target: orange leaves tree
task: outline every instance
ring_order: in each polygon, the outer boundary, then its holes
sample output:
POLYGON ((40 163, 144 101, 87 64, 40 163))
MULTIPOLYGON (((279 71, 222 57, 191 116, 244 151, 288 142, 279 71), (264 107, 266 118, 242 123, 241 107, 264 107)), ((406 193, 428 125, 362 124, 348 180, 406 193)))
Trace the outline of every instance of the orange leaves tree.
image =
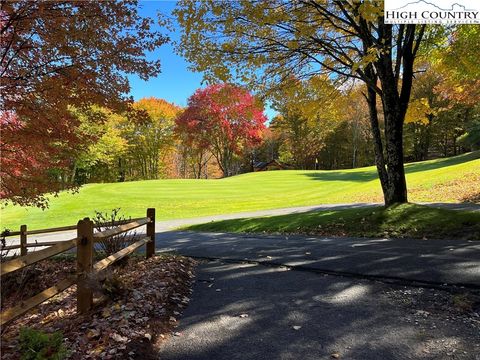
POLYGON ((129 179, 155 179, 166 174, 168 166, 167 162, 167 158, 172 155, 174 148, 174 120, 181 110, 181 108, 162 99, 151 97, 142 99, 134 103, 135 110, 144 112, 146 116, 136 121, 128 123, 125 127, 123 134, 129 143, 129 148, 127 161, 126 172, 131 172, 129 179))
POLYGON ((240 87, 228 84, 214 84, 203 89, 199 89, 189 98, 187 109, 176 119, 176 132, 183 137, 188 145, 201 151, 206 149, 212 153, 225 177, 236 173, 235 164, 236 156, 241 155, 244 151, 260 142, 265 125, 266 118, 263 112, 263 105, 251 94, 246 90, 240 87))
POLYGON ((129 106, 124 95, 130 90, 126 74, 135 73, 143 79, 156 75, 160 69, 159 61, 148 61, 144 55, 167 41, 162 35, 151 29, 152 19, 140 17, 137 12, 138 2, 128 0, 120 1, 9 1, 1 0, 0 23, 1 43, 0 58, 1 94, 0 123, 2 132, 1 147, 2 155, 1 172, 2 182, 1 197, 23 205, 46 206, 45 192, 57 192, 64 186, 56 177, 53 170, 68 166, 70 161, 65 155, 73 148, 81 146, 85 139, 79 139, 75 130, 79 122, 70 110, 74 108, 78 111, 86 110, 94 104, 110 108, 114 111, 125 111, 129 106))
POLYGON ((300 79, 319 74, 327 74, 335 80, 355 79, 367 85, 365 96, 369 105, 371 128, 374 140, 375 159, 386 205, 407 201, 407 192, 403 162, 402 132, 413 80, 414 62, 425 33, 425 26, 412 24, 402 25, 385 24, 383 17, 383 1, 316 1, 312 0, 286 1, 281 0, 267 1, 240 0, 236 1, 201 1, 186 0, 178 2, 175 13, 183 31, 178 49, 194 66, 196 71, 204 71, 209 78, 225 81, 235 77, 260 89, 271 89, 279 86, 292 75, 300 79), (385 123, 383 135, 379 122, 377 98, 381 99, 385 123))

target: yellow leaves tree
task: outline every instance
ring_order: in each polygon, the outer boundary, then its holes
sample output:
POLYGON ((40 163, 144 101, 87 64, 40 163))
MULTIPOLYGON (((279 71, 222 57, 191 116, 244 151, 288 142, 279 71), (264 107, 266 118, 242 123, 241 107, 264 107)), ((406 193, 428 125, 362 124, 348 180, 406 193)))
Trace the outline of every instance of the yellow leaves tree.
POLYGON ((296 167, 305 169, 312 167, 318 154, 324 146, 324 138, 336 128, 343 116, 345 98, 328 77, 323 75, 318 75, 306 80, 300 80, 292 78, 285 82, 283 87, 275 93, 273 105, 282 115, 276 118, 272 125, 276 130, 282 134, 284 140, 281 149, 281 160, 289 163, 293 163, 296 167))
POLYGON ((438 111, 431 108, 429 102, 427 98, 414 99, 414 100, 410 102, 406 115, 405 122, 406 124, 413 123, 417 123, 425 125, 429 124, 431 120, 431 116, 437 115, 438 111))
POLYGON ((78 148, 72 168, 70 182, 83 183, 91 181, 117 181, 119 178, 119 159, 123 157, 126 153, 128 148, 128 142, 123 136, 121 128, 125 120, 123 116, 115 113, 108 109, 94 106, 85 111, 73 110, 80 122, 77 132, 84 140, 82 146, 78 148))
POLYGON ((84 145, 77 154, 73 171, 80 183, 92 181, 121 181, 135 179, 153 179, 165 176, 171 163, 172 154, 175 150, 175 141, 173 131, 174 121, 181 108, 162 99, 152 97, 139 100, 133 104, 133 109, 125 113, 116 113, 105 108, 93 107, 87 111, 74 111, 81 122, 78 131, 85 138, 84 145))
POLYGON ((166 161, 174 150, 174 120, 181 110, 181 108, 162 99, 152 97, 139 100, 132 107, 140 113, 140 117, 136 121, 125 124, 124 131, 124 135, 127 139, 129 144, 127 163, 125 170, 129 178, 154 179, 165 176, 169 165, 166 161))

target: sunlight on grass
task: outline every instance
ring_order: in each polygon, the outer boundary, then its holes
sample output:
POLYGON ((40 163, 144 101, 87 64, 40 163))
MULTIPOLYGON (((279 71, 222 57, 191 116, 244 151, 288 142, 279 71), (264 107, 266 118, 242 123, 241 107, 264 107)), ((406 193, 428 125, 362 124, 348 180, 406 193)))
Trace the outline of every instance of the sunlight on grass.
MULTIPOLYGON (((202 216, 327 203, 382 202, 382 195, 375 167, 366 167, 357 169, 322 171, 293 170, 249 173, 229 178, 205 180, 183 179, 154 180, 118 183, 89 184, 82 187, 77 194, 62 193, 57 197, 52 197, 49 210, 43 211, 39 209, 8 206, 2 210, 1 223, 2 228, 16 229, 22 224, 27 224, 29 229, 33 229, 74 224, 80 219, 86 216, 93 216, 94 210, 105 211, 120 207, 125 215, 135 217, 144 216, 147 207, 156 207, 158 220, 195 217, 202 216)), ((430 201, 455 202, 460 201, 467 194, 479 194, 480 190, 474 177, 467 181, 469 174, 480 176, 480 151, 451 158, 429 161, 406 165, 407 177, 411 202, 430 201)))

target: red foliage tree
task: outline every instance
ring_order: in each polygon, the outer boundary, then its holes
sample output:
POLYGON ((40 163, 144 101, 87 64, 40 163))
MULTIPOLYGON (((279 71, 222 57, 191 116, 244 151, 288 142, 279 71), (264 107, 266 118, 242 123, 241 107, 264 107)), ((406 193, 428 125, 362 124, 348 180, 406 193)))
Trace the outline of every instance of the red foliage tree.
POLYGON ((145 54, 167 41, 161 34, 151 29, 152 19, 140 17, 137 12, 138 5, 136 0, 104 1, 89 0, 77 1, 32 1, 26 0, 12 1, 0 0, 0 99, 1 161, 0 175, 2 179, 1 198, 24 205, 46 206, 47 199, 43 194, 47 192, 57 192, 67 185, 58 179, 58 170, 72 163, 67 158, 71 150, 85 145, 85 139, 79 139, 76 129, 78 121, 71 111, 72 107, 80 111, 86 111, 94 104, 109 108, 113 111, 126 111, 130 102, 124 95, 130 90, 126 74, 136 73, 144 80, 159 73, 160 65, 158 60, 148 61, 145 54))
POLYGON ((176 131, 183 136, 188 145, 199 150, 209 149, 216 159, 224 177, 234 174, 235 157, 242 154, 244 150, 260 143, 265 126, 266 117, 263 106, 253 95, 243 88, 229 84, 214 84, 203 89, 199 89, 188 99, 188 107, 176 120, 176 131))

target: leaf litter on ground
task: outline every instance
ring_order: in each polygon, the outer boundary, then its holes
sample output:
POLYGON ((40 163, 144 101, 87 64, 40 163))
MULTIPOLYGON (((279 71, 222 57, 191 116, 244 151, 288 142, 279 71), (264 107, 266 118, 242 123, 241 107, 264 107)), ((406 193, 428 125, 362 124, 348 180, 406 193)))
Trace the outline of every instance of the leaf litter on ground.
MULTIPOLYGON (((63 334, 65 344, 69 351, 69 359, 155 359, 155 348, 170 335, 176 335, 174 328, 178 325, 177 318, 188 304, 194 275, 195 260, 173 255, 162 255, 145 260, 138 257, 131 258, 122 266, 115 269, 115 273, 123 284, 124 291, 116 296, 101 303, 85 316, 77 316, 76 311, 76 285, 37 307, 10 324, 2 330, 2 359, 20 359, 17 349, 19 328, 30 327, 49 333, 60 330, 63 334)), ((63 266, 62 262, 51 261, 50 267, 63 266)), ((48 271, 48 263, 41 274, 48 271)), ((11 302, 7 297, 7 304, 11 302)))

